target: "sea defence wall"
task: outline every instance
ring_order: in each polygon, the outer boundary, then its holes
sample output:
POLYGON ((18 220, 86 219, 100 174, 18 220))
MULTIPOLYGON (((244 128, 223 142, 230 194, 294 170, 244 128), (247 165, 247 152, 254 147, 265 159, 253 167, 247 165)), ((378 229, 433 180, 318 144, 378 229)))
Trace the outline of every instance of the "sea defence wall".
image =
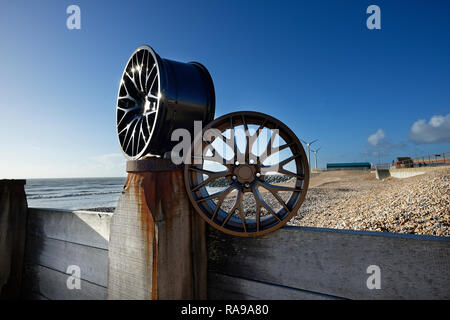
MULTIPOLYGON (((276 232, 257 238, 244 238, 228 236, 212 228, 207 228, 208 264, 208 280, 207 289, 208 299, 450 299, 450 280, 447 273, 450 268, 450 238, 370 232, 298 227, 284 227, 276 232), (380 289, 369 289, 376 267, 379 271, 380 289)), ((23 297, 30 299, 107 299, 108 245, 111 214, 96 212, 43 209, 30 208, 28 224, 24 274, 23 297), (74 272, 74 265, 79 267, 80 273, 74 272), (80 284, 79 288, 74 287, 78 279, 80 284)))
POLYGON ((376 178, 380 180, 384 179, 389 177, 400 178, 400 179, 413 177, 419 175, 425 174, 427 172, 438 170, 444 168, 449 168, 450 166, 431 166, 427 167, 402 168, 390 167, 391 168, 384 167, 376 168, 375 173, 376 171, 376 178))
POLYGON ((391 176, 390 173, 389 169, 379 168, 377 168, 375 172, 376 173, 376 177, 379 181, 380 180, 387 178, 391 176))
POLYGON ((395 178, 407 178, 415 176, 424 174, 424 173, 432 171, 439 170, 443 168, 450 168, 450 166, 445 165, 447 166, 433 166, 423 167, 405 168, 401 168, 391 167, 389 171, 390 171, 390 175, 395 178))

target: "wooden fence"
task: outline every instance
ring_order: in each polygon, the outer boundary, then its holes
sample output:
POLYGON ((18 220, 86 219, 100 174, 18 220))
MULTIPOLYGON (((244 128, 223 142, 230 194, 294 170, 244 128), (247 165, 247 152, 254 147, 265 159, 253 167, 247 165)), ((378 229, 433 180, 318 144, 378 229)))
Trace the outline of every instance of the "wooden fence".
POLYGON ((110 214, 82 211, 73 211, 29 208, 28 224, 25 259, 23 294, 24 298, 41 299, 106 299, 107 274, 108 270, 108 249, 110 214), (67 282, 73 271, 68 267, 74 265, 80 268, 80 279, 81 289, 69 289, 67 282))
POLYGON ((21 294, 20 290, 22 283, 22 274, 26 236, 27 208, 27 204, 26 195, 24 190, 25 180, 0 180, 0 299, 17 299, 21 294))
POLYGON ((216 231, 209 230, 209 274, 208 293, 210 298, 263 299, 450 299, 450 279, 448 275, 450 268, 450 243, 448 238, 407 235, 384 233, 298 227, 286 227, 261 238, 247 239, 227 236, 216 231), (367 282, 372 273, 370 266, 377 266, 380 271, 380 289, 368 289, 367 282))
MULTIPOLYGON (((228 236, 208 227, 208 299, 450 299, 450 238, 310 228, 284 227, 278 231, 263 237, 251 239, 228 236), (377 266, 380 271, 380 289, 369 289, 367 283, 372 274, 367 270, 369 266, 377 266)), ((106 299, 108 265, 108 247, 110 214, 90 212, 29 208, 29 216, 23 296, 32 299, 106 299), (71 275, 68 269, 70 265, 80 266, 81 289, 68 289, 67 282, 71 275)))

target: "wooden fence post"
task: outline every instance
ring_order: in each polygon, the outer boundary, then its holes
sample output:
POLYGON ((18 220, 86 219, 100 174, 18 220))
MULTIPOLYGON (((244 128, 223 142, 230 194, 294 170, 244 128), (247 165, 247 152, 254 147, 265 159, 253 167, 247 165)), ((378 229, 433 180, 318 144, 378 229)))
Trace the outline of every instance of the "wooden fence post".
POLYGON ((27 203, 24 188, 25 180, 0 180, 0 299, 18 299, 20 296, 26 234, 27 212, 27 203))
POLYGON ((170 160, 150 158, 145 160, 127 161, 128 176, 116 209, 111 221, 109 253, 108 299, 206 299, 206 261, 205 226, 199 215, 192 208, 185 190, 182 168, 174 165, 170 160))

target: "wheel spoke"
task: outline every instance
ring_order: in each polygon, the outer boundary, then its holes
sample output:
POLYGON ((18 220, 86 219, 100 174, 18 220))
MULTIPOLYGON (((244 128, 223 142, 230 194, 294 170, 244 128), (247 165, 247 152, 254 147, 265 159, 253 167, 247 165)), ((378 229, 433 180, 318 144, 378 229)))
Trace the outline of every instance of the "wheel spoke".
POLYGON ((267 119, 263 119, 263 120, 259 126, 256 130, 254 134, 252 135, 250 140, 251 140, 250 150, 252 150, 254 144, 258 139, 259 135, 264 128, 267 121, 267 119))
POLYGON ((142 125, 142 117, 140 117, 136 125, 134 130, 133 131, 133 135, 132 152, 133 157, 135 154, 135 141, 137 141, 136 150, 138 147, 140 135, 140 128, 139 131, 135 129, 140 125, 141 127, 142 125), (137 140, 136 138, 136 133, 138 136, 137 140))
POLYGON ((219 197, 218 203, 217 203, 212 216, 211 215, 211 220, 213 221, 217 214, 220 209, 220 208, 223 203, 225 199, 225 197, 221 197, 220 199, 219 197))
POLYGON ((193 171, 194 171, 210 176, 214 176, 219 177, 228 172, 229 171, 221 171, 217 172, 204 169, 192 166, 189 169, 193 171))
POLYGON ((141 124, 139 132, 138 148, 140 143, 141 137, 142 135, 142 137, 145 145, 147 143, 143 130, 144 121, 142 121, 141 124))
MULTIPOLYGON (((149 79, 153 71, 156 67, 156 62, 151 69, 149 73, 147 73, 145 83, 147 85, 149 79)), ((153 81, 152 84, 154 81, 153 79, 153 81)), ((147 90, 147 87, 146 88, 147 90)))
POLYGON ((299 192, 303 190, 300 188, 291 187, 275 185, 264 182, 258 181, 257 183, 266 189, 270 191, 286 191, 299 192))
MULTIPOLYGON (((283 169, 283 166, 287 164, 293 160, 301 156, 298 154, 294 155, 293 155, 282 161, 276 164, 270 165, 271 166, 266 166, 262 165, 261 168, 262 171, 267 172, 272 171, 281 172, 281 170, 287 171, 283 169)), ((288 173, 288 175, 295 174, 293 173, 288 173)))
POLYGON ((234 126, 232 117, 230 117, 230 138, 233 142, 232 141, 233 145, 232 148, 234 153, 233 162, 239 161, 237 160, 239 159, 237 158, 242 159, 242 155, 239 149, 238 148, 236 138, 236 134, 234 126))
POLYGON ((137 137, 135 137, 136 143, 135 145, 136 147, 134 155, 137 155, 139 152, 140 141, 143 122, 144 122, 144 117, 141 117, 139 120, 139 124, 137 125, 135 131, 135 135, 137 135, 137 137), (139 130, 136 130, 138 127, 139 125, 139 130))
MULTIPOLYGON (((125 149, 124 149, 125 151, 128 150, 130 143, 132 139, 132 137, 134 137, 133 133, 135 128, 137 124, 136 119, 137 121, 138 117, 135 117, 129 124, 129 130, 127 131, 127 135, 129 131, 131 131, 131 135, 129 135, 128 142, 126 145, 125 149), (131 127, 133 125, 134 123, 134 126, 132 130, 131 127)), ((125 137, 124 144, 126 141, 126 135, 125 137)))
POLYGON ((264 200, 261 204, 263 204, 261 205, 267 209, 265 210, 268 210, 270 214, 278 220, 278 222, 281 222, 282 221, 273 210, 264 200))
POLYGON ((283 145, 278 147, 278 151, 281 151, 287 148, 290 148, 294 146, 296 144, 294 143, 287 143, 283 145))
POLYGON ((305 179, 305 175, 303 174, 297 174, 282 168, 278 165, 275 165, 271 166, 261 166, 261 173, 263 176, 267 176, 269 172, 276 172, 281 173, 288 176, 297 178, 298 179, 303 180, 305 179))
POLYGON ((257 232, 261 231, 260 230, 260 224, 261 208, 261 204, 260 199, 255 186, 252 186, 252 192, 255 200, 256 206, 255 212, 255 216, 257 228, 257 232))
POLYGON ((296 155, 293 155, 290 157, 284 160, 279 163, 279 166, 282 167, 293 160, 298 158, 299 157, 301 156, 298 154, 294 154, 296 155))
POLYGON ((206 185, 210 182, 220 177, 224 177, 228 174, 228 170, 224 171, 211 174, 207 179, 203 181, 199 184, 191 189, 192 192, 194 192, 206 185))
POLYGON ((266 149, 260 157, 260 160, 261 164, 265 160, 271 155, 272 155, 274 150, 278 150, 272 147, 274 142, 275 137, 277 134, 276 129, 273 129, 271 133, 271 135, 267 144, 266 149))
MULTIPOLYGON (((212 144, 212 143, 208 141, 204 141, 206 148, 204 145, 203 150, 204 150, 202 154, 203 160, 206 160, 214 162, 221 164, 225 164, 225 159, 223 158, 212 144), (211 151, 212 155, 213 156, 206 156, 206 155, 208 151, 211 151)), ((193 154, 193 158, 195 155, 196 154, 193 154)))
MULTIPOLYGON (((239 211, 241 215, 242 208, 241 204, 243 196, 243 194, 241 190, 238 190, 238 194, 236 197, 236 201, 232 208, 231 207, 230 211, 222 223, 222 227, 227 224, 229 220, 236 210, 240 210, 239 211)), ((242 221, 244 226, 244 230, 246 230, 245 223, 245 219, 242 221)))
POLYGON ((237 209, 239 212, 240 218, 243 226, 244 232, 245 233, 247 232, 246 221, 245 217, 245 213, 242 206, 243 197, 244 197, 243 193, 241 193, 241 195, 238 199, 239 203, 238 204, 237 209))
POLYGON ((259 205, 263 207, 273 216, 280 222, 281 220, 276 214, 273 210, 266 202, 259 191, 258 191, 255 186, 254 191, 254 196, 255 194, 258 199, 259 203, 259 205))
POLYGON ((209 200, 211 200, 217 198, 226 197, 226 195, 234 189, 236 189, 236 186, 234 185, 230 185, 230 186, 226 188, 226 189, 213 194, 196 200, 198 202, 203 202, 209 200))
POLYGON ((276 199, 285 209, 289 214, 291 210, 291 209, 287 207, 286 203, 284 202, 280 196, 277 191, 276 191, 272 188, 271 187, 267 187, 265 183, 258 182, 258 185, 260 185, 271 193, 276 199))
POLYGON ((278 172, 289 176, 294 177, 301 180, 304 180, 305 176, 304 174, 297 174, 290 171, 286 170, 282 168, 278 170, 278 172))
POLYGON ((248 129, 248 125, 245 119, 245 116, 243 115, 241 116, 245 132, 248 132, 249 128, 248 129))
MULTIPOLYGON (((218 139, 223 143, 229 147, 234 151, 233 138, 234 138, 232 134, 230 134, 230 139, 228 139, 222 134, 213 137, 215 138, 211 140, 213 141, 204 141, 209 145, 208 148, 213 148, 211 149, 217 150, 216 147, 212 146, 212 142, 213 143, 218 139)), ((220 158, 218 159, 214 157, 210 158, 212 159, 206 159, 208 160, 217 162, 222 164, 226 164, 227 160, 221 155, 217 152, 216 153, 220 158)), ((222 150, 223 153, 226 154, 226 150, 222 150)), ((203 150, 206 151, 208 150, 203 150)))
POLYGON ((150 99, 158 100, 159 98, 158 97, 154 95, 149 92, 148 94, 147 92, 147 97, 152 98, 150 99))
POLYGON ((149 92, 152 92, 153 88, 154 85, 157 78, 158 78, 158 74, 156 73, 153 80, 149 90, 149 92))
POLYGON ((128 73, 128 72, 125 73, 126 75, 132 83, 133 84, 136 91, 140 91, 135 81, 135 72, 132 72, 133 74, 132 78, 128 73))
POLYGON ((244 158, 246 163, 249 163, 250 157, 250 151, 251 153, 250 146, 250 135, 248 130, 248 126, 246 121, 244 115, 242 115, 242 120, 244 127, 245 136, 246 140, 246 144, 244 158))

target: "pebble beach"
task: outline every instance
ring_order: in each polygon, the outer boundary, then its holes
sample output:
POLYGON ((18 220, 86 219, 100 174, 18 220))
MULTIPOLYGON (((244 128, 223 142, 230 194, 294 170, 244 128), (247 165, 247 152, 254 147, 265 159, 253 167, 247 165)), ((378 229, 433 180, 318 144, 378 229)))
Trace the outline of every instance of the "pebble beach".
MULTIPOLYGON (((368 171, 335 171, 323 172, 311 178, 309 188, 305 200, 297 213, 287 225, 340 229, 373 231, 440 236, 450 236, 450 167, 444 167, 413 177, 400 179, 391 177, 381 180, 376 179, 375 173, 368 171)), ((255 200, 250 194, 246 194, 244 201, 244 208, 247 218, 254 217, 255 200)), ((274 197, 265 197, 266 202, 276 211, 282 207, 274 197)), ((235 201, 234 197, 228 197, 222 208, 227 210, 232 207, 235 201)), ((290 194, 286 192, 279 192, 283 200, 287 200, 290 194)), ((289 182, 283 185, 290 185, 289 182)))
POLYGON ((292 225, 342 229, 374 231, 441 236, 450 236, 450 168, 443 168, 417 176, 403 179, 389 177, 383 180, 377 180, 374 173, 366 172, 324 172, 316 178, 312 178, 312 185, 302 206, 297 214, 288 224, 292 225))
MULTIPOLYGON (((305 200, 296 215, 291 220, 288 225, 326 228, 373 231, 440 236, 450 236, 450 167, 443 167, 417 176, 401 179, 390 177, 383 180, 377 180, 374 172, 364 171, 336 171, 324 172, 314 176, 310 179, 310 183, 305 200)), ((251 218, 254 213, 255 202, 251 194, 246 194, 244 205, 247 217, 251 218)), ((226 210, 232 207, 235 197, 228 197, 221 208, 226 210)), ((280 205, 274 197, 265 199, 272 208, 279 209, 280 205)), ((93 211, 114 212, 113 207, 88 209, 93 211)), ((281 197, 286 200, 289 194, 281 193, 281 197)))

